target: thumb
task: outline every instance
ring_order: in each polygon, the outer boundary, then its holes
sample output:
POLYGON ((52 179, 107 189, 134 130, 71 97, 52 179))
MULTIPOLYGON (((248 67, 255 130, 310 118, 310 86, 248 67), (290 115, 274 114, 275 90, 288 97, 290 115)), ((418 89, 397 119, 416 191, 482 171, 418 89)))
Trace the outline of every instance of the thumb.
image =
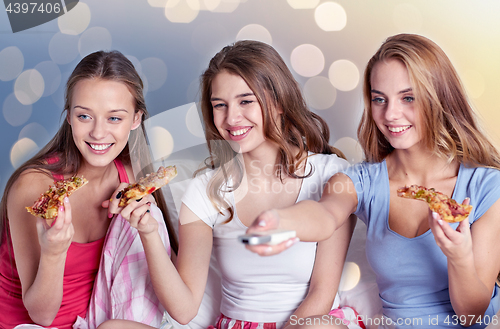
POLYGON ((467 217, 459 223, 456 230, 463 233, 469 231, 470 229, 468 218, 469 217, 467 217))
POLYGON ((40 217, 36 217, 36 223, 37 231, 41 233, 42 232, 50 228, 45 219, 44 219, 40 217))

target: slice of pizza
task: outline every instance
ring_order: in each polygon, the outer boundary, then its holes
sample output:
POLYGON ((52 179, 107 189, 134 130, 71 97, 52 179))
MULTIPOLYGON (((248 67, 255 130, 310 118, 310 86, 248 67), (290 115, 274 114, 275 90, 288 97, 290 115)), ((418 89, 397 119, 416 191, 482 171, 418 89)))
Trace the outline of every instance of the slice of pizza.
POLYGON ((119 203, 119 207, 123 207, 129 204, 133 200, 140 199, 148 194, 150 194, 167 184, 177 175, 177 171, 175 166, 169 166, 165 168, 161 166, 156 173, 149 174, 145 177, 141 178, 138 182, 130 185, 121 191, 121 198, 119 203))
POLYGON ((83 177, 74 176, 64 180, 56 181, 54 185, 52 186, 35 201, 34 205, 30 207, 26 207, 27 211, 33 215, 39 217, 46 219, 48 224, 51 225, 57 217, 59 207, 63 205, 64 196, 69 196, 77 190, 88 183, 88 180, 83 177))
POLYGON ((444 194, 435 190, 434 188, 428 188, 416 185, 412 185, 408 187, 406 186, 397 190, 398 196, 400 197, 421 200, 427 202, 431 210, 439 214, 443 220, 452 223, 461 221, 468 217, 473 207, 470 205, 464 205, 458 203, 444 194))

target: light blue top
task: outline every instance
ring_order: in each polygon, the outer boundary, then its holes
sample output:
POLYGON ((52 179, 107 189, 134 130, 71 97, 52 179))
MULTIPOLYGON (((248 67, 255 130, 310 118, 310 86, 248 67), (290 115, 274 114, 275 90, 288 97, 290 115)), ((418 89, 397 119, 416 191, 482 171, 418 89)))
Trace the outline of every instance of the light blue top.
MULTIPOLYGON (((456 316, 451 305, 448 287, 447 259, 436 243, 431 230, 414 238, 407 238, 391 230, 388 223, 390 198, 389 180, 386 161, 378 163, 361 163, 348 168, 344 173, 350 177, 356 187, 358 202, 356 214, 367 226, 366 252, 368 261, 376 274, 384 315, 401 324, 414 323, 409 327, 420 328, 462 328, 459 324, 460 320, 456 316), (439 326, 435 325, 438 319, 439 326)), ((472 224, 479 218, 500 198, 500 171, 495 169, 479 168, 467 168, 461 164, 452 198, 460 202, 468 196, 473 209, 468 220, 472 224)), ((499 287, 495 286, 490 304, 485 314, 489 316, 488 325, 500 307, 499 287)), ((468 328, 485 328, 486 325, 477 324, 468 328)), ((456 229, 458 222, 451 226, 456 229)))

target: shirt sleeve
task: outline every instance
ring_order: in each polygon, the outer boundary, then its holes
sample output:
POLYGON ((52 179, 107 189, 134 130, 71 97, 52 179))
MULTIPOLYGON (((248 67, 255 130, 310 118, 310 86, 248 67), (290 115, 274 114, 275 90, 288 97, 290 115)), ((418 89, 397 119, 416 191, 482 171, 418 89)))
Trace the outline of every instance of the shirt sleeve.
POLYGON ((362 163, 356 164, 349 167, 345 170, 341 172, 348 176, 352 180, 357 196, 358 203, 357 208, 354 214, 360 218, 368 227, 369 223, 368 208, 372 203, 371 201, 373 198, 372 187, 372 183, 371 178, 366 167, 366 163, 362 163))
POLYGON ((207 187, 209 178, 206 174, 202 174, 192 179, 187 188, 182 198, 182 203, 188 207, 195 215, 208 225, 213 228, 214 228, 219 213, 212 204, 208 197, 206 189, 207 187))
POLYGON ((476 168, 475 172, 468 186, 470 192, 468 194, 471 199, 471 204, 474 208, 473 222, 482 217, 497 200, 500 199, 500 171, 496 169, 484 168, 476 168), (478 174, 483 171, 482 175, 478 174))

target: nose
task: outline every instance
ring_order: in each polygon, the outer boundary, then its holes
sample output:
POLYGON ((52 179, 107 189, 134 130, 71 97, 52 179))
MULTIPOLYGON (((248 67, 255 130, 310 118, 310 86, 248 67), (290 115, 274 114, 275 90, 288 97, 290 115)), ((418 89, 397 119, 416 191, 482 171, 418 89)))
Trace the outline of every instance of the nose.
POLYGON ((242 116, 241 110, 238 106, 228 105, 226 120, 229 125, 234 126, 241 122, 242 116))
POLYGON ((389 101, 386 108, 385 117, 388 122, 389 121, 394 121, 400 118, 402 113, 402 110, 401 105, 394 101, 390 102, 389 101))
POLYGON ((94 124, 90 132, 90 136, 95 139, 98 140, 99 140, 105 137, 107 133, 107 129, 105 120, 96 119, 94 122, 94 124))

